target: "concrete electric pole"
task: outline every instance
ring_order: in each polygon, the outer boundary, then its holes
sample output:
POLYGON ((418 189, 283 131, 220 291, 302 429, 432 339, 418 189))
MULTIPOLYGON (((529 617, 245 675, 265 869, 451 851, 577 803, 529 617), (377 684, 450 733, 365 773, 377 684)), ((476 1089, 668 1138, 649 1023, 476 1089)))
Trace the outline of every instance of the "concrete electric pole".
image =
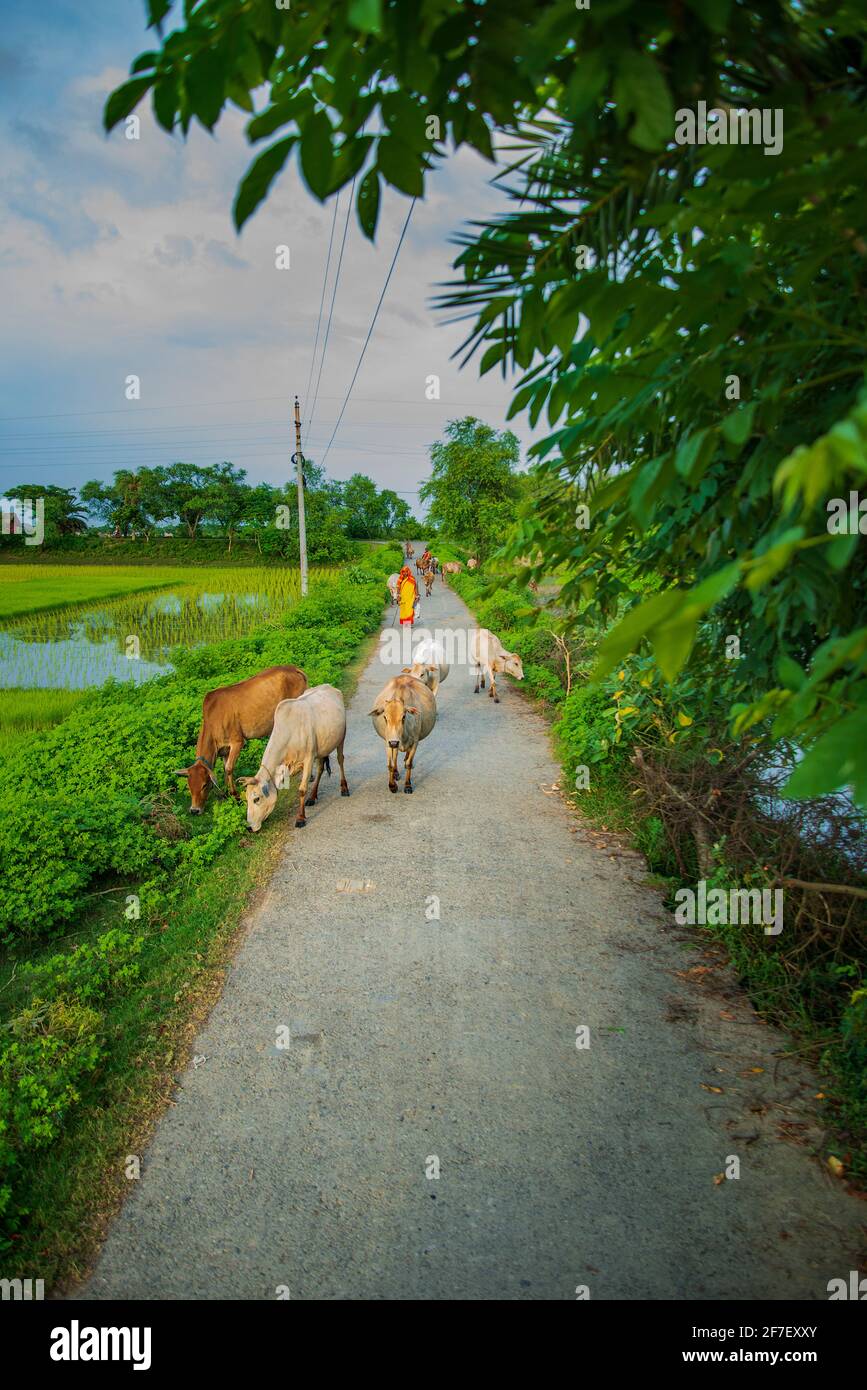
POLYGON ((299 401, 296 395, 294 404, 296 451, 292 457, 296 467, 298 506, 301 586, 301 596, 306 596, 308 592, 308 569, 303 469, 303 458, 301 448, 301 429, 299 401))

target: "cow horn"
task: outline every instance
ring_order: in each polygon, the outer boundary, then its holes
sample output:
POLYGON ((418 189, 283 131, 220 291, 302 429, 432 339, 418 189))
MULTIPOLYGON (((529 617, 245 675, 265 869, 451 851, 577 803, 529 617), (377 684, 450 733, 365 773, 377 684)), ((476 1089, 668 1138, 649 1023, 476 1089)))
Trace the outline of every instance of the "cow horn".
POLYGON ((189 777, 190 773, 188 768, 181 769, 177 769, 173 770, 172 775, 180 777, 189 777))
POLYGON ((373 709, 369 712, 371 716, 380 716, 383 712, 383 707, 378 707, 373 709))
POLYGON ((248 785, 257 783, 258 779, 254 777, 243 776, 236 779, 237 784, 245 787, 248 785))

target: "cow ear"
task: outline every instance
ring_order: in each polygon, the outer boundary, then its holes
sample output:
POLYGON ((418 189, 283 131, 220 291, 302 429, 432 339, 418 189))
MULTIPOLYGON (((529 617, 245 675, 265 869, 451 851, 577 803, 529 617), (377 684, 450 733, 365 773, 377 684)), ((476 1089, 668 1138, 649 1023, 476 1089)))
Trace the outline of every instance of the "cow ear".
POLYGON ((369 712, 371 716, 380 716, 383 712, 383 707, 376 707, 369 712))
POLYGON ((407 673, 411 674, 413 668, 409 667, 405 667, 403 668, 402 669, 402 673, 407 673))
POLYGON ((266 781, 266 782, 262 784, 262 793, 266 796, 270 796, 270 783, 266 781))
POLYGON ((406 712, 414 715, 419 713, 417 707, 410 707, 406 712))
POLYGON ((257 783, 257 779, 254 777, 243 776, 237 779, 236 778, 238 785, 245 787, 257 783))
POLYGON ((185 768, 181 769, 177 769, 173 770, 172 775, 179 777, 189 777, 190 773, 189 768, 185 768))

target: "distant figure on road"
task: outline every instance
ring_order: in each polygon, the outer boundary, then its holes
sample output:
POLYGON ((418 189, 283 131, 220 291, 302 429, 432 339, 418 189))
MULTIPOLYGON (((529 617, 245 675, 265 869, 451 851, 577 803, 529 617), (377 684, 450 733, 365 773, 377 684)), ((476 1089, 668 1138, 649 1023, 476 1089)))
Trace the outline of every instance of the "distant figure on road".
POLYGON ((400 572, 398 584, 400 625, 413 625, 415 618, 415 606, 419 596, 418 586, 409 566, 405 565, 400 572))

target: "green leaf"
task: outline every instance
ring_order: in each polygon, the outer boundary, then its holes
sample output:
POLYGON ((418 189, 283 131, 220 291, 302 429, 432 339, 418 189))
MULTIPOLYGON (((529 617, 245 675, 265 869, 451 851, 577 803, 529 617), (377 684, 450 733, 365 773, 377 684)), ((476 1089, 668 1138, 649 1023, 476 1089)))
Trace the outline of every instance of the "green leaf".
POLYGON ((131 74, 135 75, 155 68, 159 58, 159 53, 155 51, 148 51, 138 56, 131 66, 131 74))
POLYGON ((739 448, 743 446, 752 431, 752 422, 756 407, 755 402, 751 402, 728 414, 722 422, 722 434, 733 445, 739 448))
POLYGON ((359 221, 363 232, 366 238, 372 241, 376 230, 380 200, 380 187, 379 174, 375 169, 371 169, 365 175, 360 184, 357 196, 357 209, 359 221))
POLYGON ((793 659, 786 654, 782 654, 777 663, 777 674, 781 684, 787 689, 794 692, 798 691, 804 685, 806 677, 804 672, 793 659))
POLYGON ((591 679, 597 680, 608 672, 636 647, 640 641, 651 629, 671 616, 682 604, 685 595, 679 590, 670 590, 653 596, 634 608, 608 633, 599 646, 597 666, 591 679))
POLYGON ((191 111, 206 128, 213 129, 222 110, 226 75, 222 56, 215 49, 203 49, 189 62, 184 75, 185 88, 191 111))
POLYGON ((148 27, 154 27, 159 26, 162 20, 168 12, 174 0, 147 0, 148 10, 148 27))
POLYGON ((680 440, 675 457, 675 466, 677 473, 691 481, 693 471, 703 444, 709 431, 705 428, 688 434, 680 440))
POLYGON ((328 118, 324 111, 315 111, 308 118, 302 130, 300 146, 300 162, 305 181, 312 192, 320 201, 324 201, 330 190, 333 158, 332 137, 332 128, 328 118))
POLYGON ((623 111, 636 113, 636 118, 629 132, 629 139, 641 149, 652 151, 661 149, 674 137, 674 107, 670 91, 660 68, 650 54, 627 49, 620 58, 614 92, 615 102, 623 111))
POLYGON ((348 23, 357 30, 363 33, 380 33, 382 26, 382 0, 350 0, 347 16, 348 23))
POLYGON ((407 94, 402 92, 394 92, 386 95, 381 102, 381 109, 384 120, 390 132, 412 149, 419 152, 426 152, 430 146, 426 132, 426 108, 407 94))
POLYGON ((840 720, 823 735, 805 755, 788 780, 780 795, 788 799, 810 798, 829 793, 852 783, 855 801, 861 805, 867 804, 867 707, 862 707, 840 720))
POLYGON ((665 678, 669 683, 673 683, 688 658, 695 639, 697 624, 696 620, 685 619, 675 623, 665 623, 655 627, 650 635, 655 658, 665 678))
POLYGON ((273 180, 282 169, 293 146, 297 141, 297 136, 289 136, 277 142, 261 153, 249 168, 239 187, 233 208, 234 222, 237 230, 241 229, 246 221, 266 196, 273 180))
POLYGON ((111 93, 106 102, 103 117, 104 128, 109 131, 129 114, 155 82, 155 73, 128 81, 111 93))
POLYGON ((420 156, 401 140, 392 134, 380 138, 377 150, 377 165, 388 182, 400 191, 412 197, 420 197, 423 193, 423 176, 420 164, 420 156))
POLYGON ((505 352, 505 344, 502 342, 496 342, 486 350, 481 360, 479 368, 479 376, 483 375, 495 365, 503 359, 505 352))
POLYGON ((729 594, 736 586, 740 578, 742 566, 738 560, 709 576, 687 594, 687 608, 692 613, 703 614, 729 594))
POLYGON ((173 130, 177 114, 178 94, 178 86, 177 77, 173 72, 159 80, 153 89, 152 102, 155 118, 160 126, 168 132, 173 130))

